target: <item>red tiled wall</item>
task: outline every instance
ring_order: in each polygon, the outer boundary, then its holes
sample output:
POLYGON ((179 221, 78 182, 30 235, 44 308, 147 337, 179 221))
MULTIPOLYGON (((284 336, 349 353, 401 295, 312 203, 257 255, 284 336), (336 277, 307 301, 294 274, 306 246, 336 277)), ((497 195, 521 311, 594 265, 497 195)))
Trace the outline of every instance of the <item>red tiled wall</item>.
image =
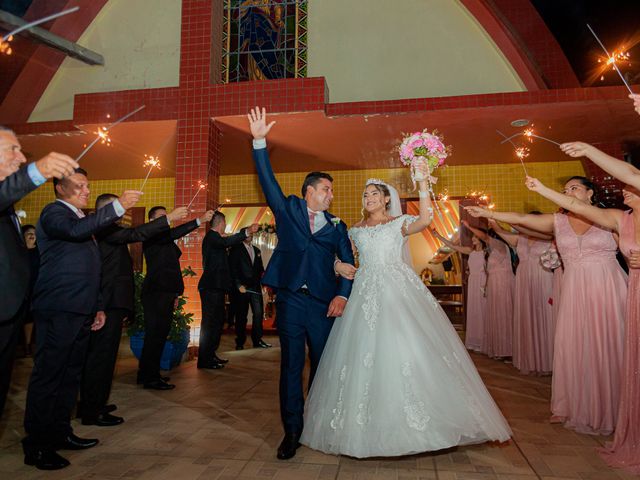
POLYGON ((540 67, 541 73, 548 84, 549 88, 570 88, 579 86, 579 82, 571 66, 555 38, 549 30, 530 0, 492 0, 503 16, 513 27, 533 56, 535 61, 540 67))
POLYGON ((469 95, 445 97, 380 101, 335 103, 326 105, 326 113, 330 116, 383 113, 440 110, 459 108, 465 108, 488 107, 502 105, 521 105, 547 103, 570 102, 609 99, 624 99, 628 97, 627 87, 619 86, 612 87, 586 88, 572 88, 553 90, 540 90, 528 92, 517 92, 490 94, 469 95))

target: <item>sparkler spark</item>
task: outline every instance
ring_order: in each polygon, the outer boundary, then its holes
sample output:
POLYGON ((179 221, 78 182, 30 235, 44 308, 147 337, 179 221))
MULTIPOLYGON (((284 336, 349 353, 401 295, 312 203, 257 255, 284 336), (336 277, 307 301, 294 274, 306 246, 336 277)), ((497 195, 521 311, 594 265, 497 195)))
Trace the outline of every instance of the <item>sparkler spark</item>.
POLYGON ((0 40, 0 52, 1 54, 10 55, 14 52, 13 51, 9 43, 13 40, 13 36, 9 36, 6 40, 6 42, 4 39, 0 40))
POLYGON ((516 156, 522 160, 522 159, 527 158, 530 154, 530 149, 526 147, 523 146, 516 148, 515 151, 516 156))
POLYGON ((600 39, 592 28, 588 23, 587 27, 605 53, 607 58, 607 64, 611 64, 618 74, 631 95, 634 93, 623 75, 617 65, 616 57, 616 53, 614 50, 614 55, 610 55, 608 51, 600 39))
POLYGON ((145 108, 146 105, 143 105, 132 111, 128 113, 107 127, 100 127, 97 132, 97 136, 81 153, 75 160, 77 162, 100 140, 102 144, 111 145, 111 140, 107 134, 108 131, 131 116, 145 108))
POLYGON ((201 180, 198 180, 197 185, 197 189, 195 194, 187 206, 187 210, 190 207, 200 192, 202 190, 206 189, 207 186, 208 185, 201 180))
POLYGON ((100 140, 101 144, 109 146, 111 146, 111 140, 109 136, 108 135, 108 129, 105 127, 103 127, 96 132, 100 140))
POLYGON ((146 160, 142 163, 144 167, 149 167, 147 174, 139 190, 142 191, 148 179, 153 168, 157 168, 160 169, 160 164, 158 156, 152 156, 145 154, 144 156, 146 160))

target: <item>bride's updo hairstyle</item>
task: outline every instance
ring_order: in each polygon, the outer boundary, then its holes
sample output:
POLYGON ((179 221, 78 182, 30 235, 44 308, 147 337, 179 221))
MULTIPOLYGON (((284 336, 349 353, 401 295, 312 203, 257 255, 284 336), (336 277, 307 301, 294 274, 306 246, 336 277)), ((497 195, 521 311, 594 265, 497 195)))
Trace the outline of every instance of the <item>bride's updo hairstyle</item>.
POLYGON ((365 199, 364 194, 367 187, 372 186, 376 188, 381 194, 384 198, 389 198, 385 205, 385 211, 388 211, 391 203, 391 195, 389 190, 386 184, 376 179, 371 179, 367 181, 362 197, 362 213, 364 218, 368 218, 368 213, 365 207, 365 199))

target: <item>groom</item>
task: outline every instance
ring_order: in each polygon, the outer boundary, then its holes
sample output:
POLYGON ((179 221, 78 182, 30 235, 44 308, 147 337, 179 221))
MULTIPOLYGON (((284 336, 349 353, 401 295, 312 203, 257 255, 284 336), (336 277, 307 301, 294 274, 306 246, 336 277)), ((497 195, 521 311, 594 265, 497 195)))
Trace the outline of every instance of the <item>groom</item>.
POLYGON ((285 197, 272 171, 266 147, 266 136, 275 122, 266 123, 266 110, 255 107, 248 116, 253 137, 253 154, 260 183, 270 208, 275 215, 278 231, 278 244, 269 263, 262 283, 277 289, 276 307, 278 331, 281 346, 280 407, 285 436, 278 449, 277 458, 284 460, 295 456, 303 426, 304 396, 302 382, 302 375, 305 363, 305 339, 309 350, 311 384, 335 317, 341 316, 352 287, 352 279, 355 272, 353 255, 345 223, 326 212, 333 198, 332 179, 328 173, 314 172, 307 175, 302 187, 303 199, 293 195, 285 197))

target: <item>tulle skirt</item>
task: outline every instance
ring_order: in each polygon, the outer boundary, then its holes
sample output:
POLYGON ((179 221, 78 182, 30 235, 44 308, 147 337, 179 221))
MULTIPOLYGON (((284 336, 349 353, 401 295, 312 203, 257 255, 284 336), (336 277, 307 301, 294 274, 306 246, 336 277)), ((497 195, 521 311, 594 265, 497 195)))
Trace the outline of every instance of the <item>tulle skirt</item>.
POLYGON ((337 318, 325 348, 306 404, 304 428, 301 443, 326 453, 363 457, 404 455, 493 440, 507 441, 511 434, 510 428, 487 390, 458 335, 436 300, 409 267, 403 264, 361 266, 355 280, 353 290, 342 317, 337 318))

